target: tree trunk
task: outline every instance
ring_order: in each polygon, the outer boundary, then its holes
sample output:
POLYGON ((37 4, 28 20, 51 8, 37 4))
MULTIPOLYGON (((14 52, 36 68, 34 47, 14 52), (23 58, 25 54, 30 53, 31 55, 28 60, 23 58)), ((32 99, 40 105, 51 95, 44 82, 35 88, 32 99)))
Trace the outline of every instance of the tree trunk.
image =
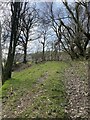
POLYGON ((24 54, 23 63, 25 63, 26 65, 27 61, 27 42, 24 46, 24 54))
POLYGON ((15 52, 17 41, 18 27, 19 19, 20 15, 19 17, 20 13, 19 15, 20 9, 20 2, 16 2, 10 5, 13 5, 14 9, 12 10, 11 25, 12 25, 11 28, 11 35, 9 49, 7 60, 3 70, 2 83, 3 85, 4 83, 7 79, 11 78, 12 69, 14 58, 15 52))
POLYGON ((58 56, 58 61, 60 61, 60 54, 61 56, 60 49, 60 42, 58 46, 59 47, 58 56))
POLYGON ((44 42, 42 42, 43 47, 43 51, 41 52, 43 52, 42 55, 42 61, 45 61, 45 41, 46 39, 44 35, 44 42))
MULTIPOLYGON (((10 43, 9 49, 7 61, 3 70, 3 74, 2 81, 3 79, 2 84, 4 84, 4 83, 7 79, 11 78, 11 76, 13 64, 15 52, 17 40, 16 39, 18 38, 15 37, 14 43, 12 40, 11 41, 11 45, 10 43), (12 43, 12 41, 13 43, 13 48, 12 45, 11 46, 12 43)), ((13 32, 13 34, 14 34, 14 33, 13 32)), ((13 39, 13 38, 12 37, 12 39, 13 39)))
POLYGON ((42 60, 45 61, 45 49, 44 51, 45 46, 43 42, 43 51, 42 60))

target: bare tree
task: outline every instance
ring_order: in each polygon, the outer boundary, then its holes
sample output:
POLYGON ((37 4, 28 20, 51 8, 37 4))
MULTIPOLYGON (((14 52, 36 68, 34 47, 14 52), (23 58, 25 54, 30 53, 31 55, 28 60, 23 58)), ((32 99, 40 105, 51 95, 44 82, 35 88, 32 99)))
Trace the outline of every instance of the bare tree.
POLYGON ((23 3, 19 2, 14 1, 16 2, 11 2, 11 13, 12 11, 11 20, 11 32, 10 41, 8 55, 6 63, 4 67, 3 72, 2 81, 3 79, 2 83, 4 83, 7 79, 11 78, 12 68, 14 59, 15 51, 18 39, 19 28, 18 30, 18 28, 22 12, 22 9, 23 3))
MULTIPOLYGON (((51 28, 52 28, 55 33, 57 37, 56 41, 55 42, 54 46, 56 50, 55 51, 59 51, 60 54, 60 43, 62 47, 63 45, 63 47, 67 53, 71 56, 71 54, 69 50, 67 49, 67 45, 62 41, 64 40, 65 41, 63 38, 62 40, 63 35, 62 28, 63 27, 62 22, 64 25, 64 21, 63 23, 62 19, 67 19, 68 17, 69 16, 64 16, 64 13, 63 15, 59 12, 62 10, 55 10, 54 5, 53 1, 52 3, 50 3, 46 5, 48 10, 47 15, 48 16, 46 16, 48 21, 50 21, 51 28), (58 47, 58 50, 57 49, 58 47)), ((54 52, 56 53, 58 52, 54 52)))
POLYGON ((39 32, 41 35, 41 41, 40 42, 42 45, 43 50, 42 51, 42 61, 45 61, 45 50, 47 37, 48 35, 47 36, 48 28, 48 27, 43 24, 41 27, 41 28, 39 32))
POLYGON ((80 52, 81 57, 82 56, 84 56, 87 54, 85 53, 88 43, 89 45, 90 35, 89 31, 90 27, 89 28, 90 21, 90 13, 88 9, 89 8, 88 5, 90 5, 86 2, 79 2, 75 3, 74 10, 74 11, 70 8, 70 4, 69 6, 67 1, 64 1, 63 3, 68 11, 69 13, 69 14, 74 22, 75 26, 76 24, 75 32, 76 40, 74 40, 74 42, 78 48, 80 52), (88 38, 84 40, 81 38, 80 38, 82 34, 88 38), (84 16, 84 18, 80 17, 83 16, 84 16))
POLYGON ((36 27, 37 19, 37 15, 38 17, 37 11, 35 7, 35 4, 34 6, 30 6, 30 4, 28 5, 27 3, 26 8, 26 10, 24 15, 23 16, 21 20, 21 33, 22 33, 19 38, 19 45, 22 45, 24 53, 24 56, 23 63, 27 63, 27 58, 26 60, 27 54, 27 48, 28 42, 32 40, 31 36, 33 28, 36 27))

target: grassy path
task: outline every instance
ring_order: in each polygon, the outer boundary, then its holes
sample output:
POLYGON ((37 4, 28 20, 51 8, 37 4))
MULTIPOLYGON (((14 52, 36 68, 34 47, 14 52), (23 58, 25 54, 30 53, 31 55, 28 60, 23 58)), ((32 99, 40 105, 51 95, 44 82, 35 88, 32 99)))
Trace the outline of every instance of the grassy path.
POLYGON ((62 62, 48 62, 46 63, 35 65, 30 68, 24 70, 20 72, 15 72, 13 75, 12 79, 7 81, 4 85, 3 88, 3 118, 14 118, 18 117, 23 118, 38 118, 36 117, 43 118, 49 118, 47 117, 54 118, 65 118, 65 109, 66 101, 65 96, 66 96, 64 84, 64 73, 65 69, 68 65, 66 63, 62 62))
POLYGON ((3 112, 2 117, 5 118, 62 118, 63 120, 67 120, 67 116, 66 113, 67 113, 73 118, 79 117, 86 118, 87 116, 87 105, 88 107, 87 100, 87 63, 85 62, 76 61, 69 63, 68 61, 67 63, 63 62, 58 62, 52 61, 54 62, 48 62, 31 66, 31 67, 21 71, 13 73, 12 79, 8 80, 3 86, 2 88, 3 106, 3 112))

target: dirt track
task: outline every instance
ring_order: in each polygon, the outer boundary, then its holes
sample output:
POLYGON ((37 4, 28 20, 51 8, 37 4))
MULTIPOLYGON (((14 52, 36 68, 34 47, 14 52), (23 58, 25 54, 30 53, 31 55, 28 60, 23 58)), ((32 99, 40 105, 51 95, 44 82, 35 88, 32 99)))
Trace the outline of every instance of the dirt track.
POLYGON ((86 64, 83 64, 82 68, 78 68, 80 67, 79 64, 73 64, 68 70, 67 69, 65 73, 66 79, 66 85, 68 102, 68 107, 66 108, 66 112, 69 113, 70 117, 74 119, 73 120, 76 118, 80 117, 81 118, 85 118, 87 119, 88 114, 87 109, 88 111, 88 103, 87 94, 88 96, 87 91, 87 76, 88 78, 87 69, 88 71, 87 66, 86 64), (81 70, 82 72, 83 67, 84 67, 86 71, 83 73, 83 77, 81 74, 80 75, 78 71, 81 70))

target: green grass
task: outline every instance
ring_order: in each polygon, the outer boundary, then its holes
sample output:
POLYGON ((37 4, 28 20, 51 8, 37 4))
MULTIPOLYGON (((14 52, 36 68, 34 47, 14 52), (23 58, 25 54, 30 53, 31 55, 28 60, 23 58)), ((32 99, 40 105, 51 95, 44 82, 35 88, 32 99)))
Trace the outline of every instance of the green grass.
MULTIPOLYGON (((51 62, 47 62, 40 64, 38 64, 34 65, 27 69, 23 70, 19 72, 14 72, 11 79, 5 82, 5 83, 2 87, 3 107, 4 114, 8 114, 7 115, 9 118, 11 114, 12 117, 27 118, 65 118, 66 115, 64 111, 67 104, 65 88, 64 84, 65 80, 65 76, 64 75, 65 69, 67 69, 71 66, 70 65, 67 61, 67 63, 63 62, 57 62, 53 61, 51 62), (20 105, 21 99, 26 102, 22 110, 19 111, 18 108, 18 105, 20 105), (27 99, 31 96, 31 100, 27 99), (15 112, 18 110, 18 113, 16 114, 15 112), (27 102, 28 104, 28 105, 26 104, 27 102)), ((79 63, 74 61, 73 64, 81 65, 80 69, 77 69, 79 75, 80 72, 81 74, 81 76, 83 72, 82 69, 84 63, 83 62, 79 62, 79 63)))
POLYGON ((48 72, 47 79, 42 83, 44 84, 40 84, 39 83, 38 88, 43 92, 35 98, 32 104, 26 111, 21 114, 22 117, 37 117, 42 118, 40 117, 44 118, 45 116, 45 118, 49 117, 56 118, 56 117, 61 118, 65 117, 65 115, 64 108, 66 104, 65 93, 65 88, 63 82, 64 78, 63 73, 64 75, 64 69, 68 66, 65 63, 61 62, 62 63, 58 62, 49 62, 44 64, 42 64, 38 67, 41 67, 41 71, 44 73, 45 71, 48 72))

